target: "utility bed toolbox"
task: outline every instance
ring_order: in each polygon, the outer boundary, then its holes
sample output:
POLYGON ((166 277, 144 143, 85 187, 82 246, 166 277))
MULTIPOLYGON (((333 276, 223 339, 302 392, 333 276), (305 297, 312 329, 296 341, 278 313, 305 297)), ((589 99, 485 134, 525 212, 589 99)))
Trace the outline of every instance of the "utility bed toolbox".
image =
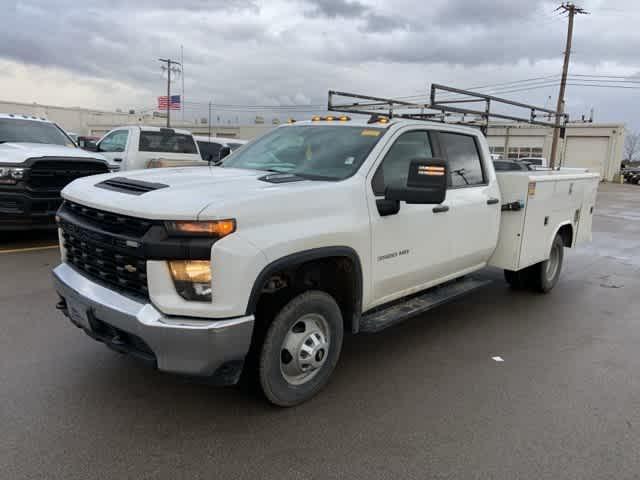
POLYGON ((547 259, 553 239, 561 227, 568 224, 572 231, 572 245, 591 240, 592 217, 599 180, 598 174, 571 169, 572 170, 517 172, 498 172, 497 176, 502 196, 502 210, 500 231, 497 247, 488 264, 504 269, 516 271, 547 259))

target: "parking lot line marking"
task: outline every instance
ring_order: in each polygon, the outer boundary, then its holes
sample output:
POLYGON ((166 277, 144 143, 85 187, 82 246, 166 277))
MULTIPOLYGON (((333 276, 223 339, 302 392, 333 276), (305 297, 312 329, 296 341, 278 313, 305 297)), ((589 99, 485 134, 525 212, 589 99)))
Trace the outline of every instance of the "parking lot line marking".
POLYGON ((4 250, 0 250, 0 254, 19 253, 33 251, 44 250, 56 248, 60 247, 56 244, 54 245, 50 245, 35 247, 31 247, 12 249, 4 250))

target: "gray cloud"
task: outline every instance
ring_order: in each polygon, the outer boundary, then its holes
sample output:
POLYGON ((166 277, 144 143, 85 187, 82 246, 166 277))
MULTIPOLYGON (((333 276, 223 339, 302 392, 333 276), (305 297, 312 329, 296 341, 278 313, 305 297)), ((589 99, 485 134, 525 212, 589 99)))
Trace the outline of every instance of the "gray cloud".
POLYGON ((312 17, 341 18, 359 18, 364 16, 370 9, 369 7, 356 0, 311 0, 307 3, 311 4, 311 8, 305 12, 305 15, 312 17))
POLYGON ((365 33, 386 33, 400 29, 405 29, 409 27, 409 22, 402 17, 377 13, 373 8, 363 4, 356 0, 307 0, 311 7, 304 12, 305 16, 312 18, 318 18, 335 19, 337 18, 358 20, 362 22, 358 30, 365 33))
MULTIPOLYGON (((139 0, 136 4, 123 0, 57 0, 54 8, 48 0, 21 0, 6 11, 0 31, 0 59, 51 69, 61 69, 78 75, 120 82, 150 93, 137 101, 142 105, 153 105, 153 96, 162 94, 164 86, 157 57, 179 57, 180 45, 184 44, 187 99, 207 101, 213 97, 218 103, 323 104, 327 88, 348 88, 378 94, 404 95, 422 91, 429 81, 465 86, 487 84, 559 73, 567 21, 552 16, 555 5, 542 0, 475 0, 435 0, 431 2, 395 0, 386 4, 369 0, 272 0, 263 3, 256 0, 139 0)), ((577 18, 571 69, 576 73, 614 72, 622 69, 640 71, 636 45, 640 45, 640 33, 631 17, 594 6, 593 15, 577 18)), ((609 91, 605 89, 569 89, 570 99, 577 105, 595 104, 597 113, 632 118, 632 102, 622 100, 636 91, 609 91)), ((517 98, 546 100, 552 89, 519 93, 517 98)), ((637 11, 635 3, 628 0, 628 8, 637 11)), ((121 106, 119 98, 113 97, 113 106, 121 106)), ((96 96, 109 94, 104 88, 96 96)), ((49 101, 56 104, 55 94, 49 101)))
POLYGON ((557 5, 546 0, 475 0, 471 2, 464 0, 449 0, 442 7, 438 9, 434 19, 437 24, 449 26, 454 25, 481 25, 502 26, 511 21, 521 21, 532 17, 540 18, 545 6, 547 12, 552 12, 557 5))

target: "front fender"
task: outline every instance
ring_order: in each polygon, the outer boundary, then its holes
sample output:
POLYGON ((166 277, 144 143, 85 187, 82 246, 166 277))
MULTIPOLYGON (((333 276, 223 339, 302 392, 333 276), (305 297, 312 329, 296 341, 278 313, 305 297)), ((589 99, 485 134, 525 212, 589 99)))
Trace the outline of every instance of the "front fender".
POLYGON ((275 273, 287 269, 294 268, 308 262, 324 258, 335 257, 348 257, 352 262, 356 270, 355 274, 356 282, 355 288, 356 292, 356 308, 359 313, 362 309, 363 282, 362 265, 360 257, 353 248, 345 246, 335 246, 331 247, 323 247, 306 250, 287 255, 272 262, 265 266, 256 278, 253 284, 245 313, 247 315, 254 315, 260 294, 266 282, 275 273))

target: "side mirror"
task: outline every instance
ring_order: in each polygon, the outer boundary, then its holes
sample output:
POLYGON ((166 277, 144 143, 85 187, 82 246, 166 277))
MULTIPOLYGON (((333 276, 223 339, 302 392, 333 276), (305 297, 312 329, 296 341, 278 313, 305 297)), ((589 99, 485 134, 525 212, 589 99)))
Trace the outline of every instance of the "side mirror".
POLYGON ((448 169, 445 161, 440 159, 433 158, 431 159, 416 159, 411 162, 409 169, 406 186, 398 185, 388 185, 385 192, 385 199, 393 201, 404 201, 408 204, 440 204, 445 200, 447 187, 448 175, 448 169))
POLYGON ((84 143, 84 147, 83 147, 85 150, 95 152, 99 152, 99 146, 95 143, 97 142, 89 141, 85 141, 84 143))
POLYGON ((231 149, 227 146, 222 146, 224 147, 221 147, 218 153, 218 160, 221 161, 227 156, 231 153, 231 149))

